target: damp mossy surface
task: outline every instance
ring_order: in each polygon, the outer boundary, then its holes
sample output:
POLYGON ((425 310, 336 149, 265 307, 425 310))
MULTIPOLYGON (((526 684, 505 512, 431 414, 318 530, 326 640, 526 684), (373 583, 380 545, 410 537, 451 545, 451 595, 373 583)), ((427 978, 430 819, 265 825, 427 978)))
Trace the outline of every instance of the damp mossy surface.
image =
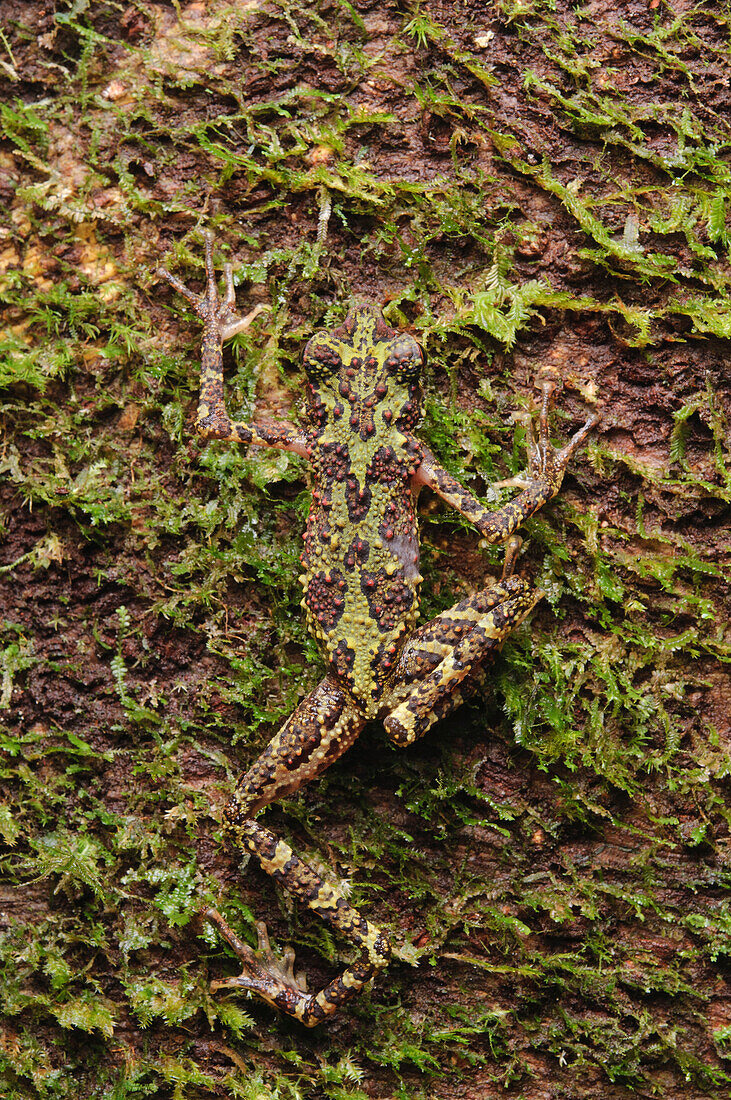
MULTIPOLYGON (((723 5, 496 0, 496 4, 370 1, 48 5, 6 2, 0 24, 0 401, 2 405, 0 590, 1 1092, 6 1099, 289 1100, 726 1097, 731 1087, 730 885, 731 611, 731 19, 723 5), (558 499, 526 524, 520 569, 546 596, 493 663, 483 691, 407 752, 393 751, 377 724, 321 780, 267 813, 268 824, 336 878, 395 945, 395 962, 354 1005, 322 1030, 308 1033, 254 1000, 209 991, 210 980, 235 973, 236 962, 196 913, 214 902, 249 943, 261 918, 278 946, 292 944, 313 988, 335 975, 350 949, 221 840, 220 812, 231 786, 325 669, 299 609, 299 544, 310 497, 306 464, 290 455, 198 441, 193 434, 200 327, 156 271, 161 260, 183 280, 201 286, 203 229, 215 231, 217 264, 233 263, 241 308, 268 307, 226 350, 228 407, 240 417, 298 418, 301 349, 313 330, 340 322, 354 295, 378 300, 392 325, 411 330, 427 349, 427 413, 421 434, 447 469, 490 505, 509 496, 488 486, 521 474, 538 367, 548 364, 563 377, 554 434, 563 440, 600 404, 603 421, 572 465, 558 499)), ((424 619, 499 575, 502 555, 434 497, 421 497, 424 619)))

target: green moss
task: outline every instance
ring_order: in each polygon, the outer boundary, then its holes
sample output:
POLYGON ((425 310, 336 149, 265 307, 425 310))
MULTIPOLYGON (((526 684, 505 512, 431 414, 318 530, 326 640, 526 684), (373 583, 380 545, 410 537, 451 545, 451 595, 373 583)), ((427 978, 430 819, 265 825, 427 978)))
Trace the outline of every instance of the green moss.
MULTIPOLYGON (((729 1029, 708 1020, 730 947, 726 690, 729 645, 725 522, 731 491, 725 375, 731 336, 728 137, 721 112, 729 14, 721 10, 652 11, 643 22, 513 0, 496 5, 488 33, 483 10, 416 4, 365 11, 350 4, 224 5, 181 11, 82 4, 52 15, 39 53, 36 28, 15 22, 0 33, 11 90, 0 107, 7 192, 0 215, 0 298, 8 321, 0 341, 7 549, 0 572, 9 600, 1 637, 2 872, 20 900, 0 943, 5 1041, 0 1059, 1 1093, 9 1098, 268 1097, 449 1097, 462 1087, 526 1097, 549 1078, 560 1090, 727 1094, 729 1029), (492 668, 485 692, 408 753, 386 752, 378 729, 313 788, 270 813, 274 828, 353 883, 353 899, 394 937, 395 965, 329 1032, 304 1034, 257 1003, 209 993, 209 980, 236 965, 195 915, 201 899, 220 905, 250 943, 264 915, 279 943, 292 941, 314 981, 332 975, 345 949, 288 897, 221 846, 218 807, 236 777, 324 670, 299 614, 298 543, 310 493, 300 460, 192 442, 198 325, 154 279, 162 252, 172 270, 201 277, 200 226, 215 228, 219 262, 233 258, 240 296, 271 307, 229 350, 229 404, 243 416, 297 414, 300 348, 314 327, 338 322, 353 294, 381 297, 391 322, 417 331, 430 353, 425 438, 449 470, 493 505, 510 492, 488 486, 522 472, 531 377, 562 336, 566 382, 554 423, 561 439, 594 398, 594 370, 624 412, 605 406, 602 430, 572 467, 558 501, 528 522, 521 569, 547 596, 492 668)), ((423 611, 432 615, 501 570, 502 551, 483 552, 469 525, 425 498, 423 611)))

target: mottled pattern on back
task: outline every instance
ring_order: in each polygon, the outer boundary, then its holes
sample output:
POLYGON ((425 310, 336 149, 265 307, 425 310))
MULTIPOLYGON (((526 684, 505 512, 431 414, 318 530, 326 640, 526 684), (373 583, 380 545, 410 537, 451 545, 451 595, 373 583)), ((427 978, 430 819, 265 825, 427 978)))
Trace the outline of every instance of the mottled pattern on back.
POLYGON ((355 305, 340 328, 314 335, 305 349, 304 364, 309 380, 307 388, 308 419, 307 450, 314 476, 313 500, 304 540, 302 583, 309 627, 321 643, 342 686, 357 701, 366 717, 374 717, 393 674, 406 637, 412 632, 418 614, 419 546, 411 478, 421 462, 421 448, 411 434, 423 413, 419 374, 424 355, 414 338, 388 328, 379 309, 370 303, 355 305))

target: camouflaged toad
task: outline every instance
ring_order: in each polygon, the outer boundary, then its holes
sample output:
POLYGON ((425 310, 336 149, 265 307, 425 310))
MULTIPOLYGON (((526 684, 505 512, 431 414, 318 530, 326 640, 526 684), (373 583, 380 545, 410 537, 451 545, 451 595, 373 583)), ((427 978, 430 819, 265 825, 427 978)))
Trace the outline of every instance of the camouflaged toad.
POLYGON ((166 271, 160 272, 191 304, 203 321, 201 390, 197 426, 203 437, 290 450, 310 460, 313 476, 312 504, 305 533, 301 580, 308 625, 322 647, 330 668, 323 680, 299 706, 237 786, 226 812, 227 830, 236 843, 257 857, 263 869, 362 950, 362 961, 347 968, 318 993, 309 994, 294 977, 292 952, 279 961, 270 950, 264 924, 260 924, 258 951, 241 941, 213 908, 203 915, 217 926, 244 965, 240 976, 213 983, 213 987, 247 990, 311 1027, 333 1014, 389 962, 389 942, 345 897, 253 817, 264 807, 316 777, 351 746, 368 720, 380 717, 396 745, 410 745, 466 696, 486 661, 542 595, 512 572, 520 540, 512 537, 518 526, 558 492, 569 459, 598 419, 592 416, 561 451, 549 442, 549 414, 556 382, 544 381, 538 440, 529 435, 527 478, 514 482, 522 489, 514 500, 492 513, 446 472, 414 434, 423 412, 420 373, 425 355, 413 336, 390 329, 375 304, 356 303, 341 327, 314 335, 304 350, 307 420, 302 430, 288 423, 235 423, 226 414, 223 395, 222 343, 248 326, 258 309, 242 319, 236 315, 231 268, 226 268, 226 296, 219 300, 212 258, 212 238, 206 239, 207 287, 199 297, 166 271), (468 519, 490 543, 508 542, 502 580, 465 599, 424 626, 416 629, 420 578, 416 498, 425 484, 468 519))

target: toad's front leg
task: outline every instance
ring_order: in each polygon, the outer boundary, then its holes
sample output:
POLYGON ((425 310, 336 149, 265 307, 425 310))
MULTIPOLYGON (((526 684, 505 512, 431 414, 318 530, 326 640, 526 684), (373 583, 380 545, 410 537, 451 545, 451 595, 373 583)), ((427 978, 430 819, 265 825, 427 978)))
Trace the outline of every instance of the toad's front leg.
POLYGON ((547 377, 540 382, 542 397, 539 413, 539 428, 537 439, 530 423, 528 433, 528 464, 527 477, 513 480, 510 484, 518 485, 523 489, 515 498, 494 511, 490 511, 442 467, 428 450, 423 449, 424 458, 414 477, 415 488, 426 484, 444 500, 472 522, 486 541, 493 543, 505 542, 522 523, 536 512, 559 492, 570 458, 600 420, 599 413, 594 413, 561 449, 555 449, 550 440, 550 416, 557 389, 556 380, 547 377))
POLYGON ((252 424, 231 420, 225 407, 223 376, 223 343, 247 328, 258 314, 266 307, 259 305, 243 318, 237 314, 231 264, 225 264, 224 273, 226 290, 223 298, 219 296, 213 259, 213 235, 207 232, 204 236, 205 252, 206 285, 203 293, 197 294, 164 268, 159 268, 158 273, 191 304, 198 317, 203 321, 200 391, 196 424, 199 433, 205 438, 252 444, 291 451, 305 457, 307 453, 304 437, 296 427, 286 422, 260 422, 252 424))
POLYGON ((311 1028, 345 1005, 390 959, 391 947, 380 931, 353 908, 341 892, 305 862, 286 843, 254 820, 253 815, 276 798, 291 793, 321 773, 355 741, 365 723, 361 713, 346 697, 332 676, 328 676, 300 705, 250 770, 242 777, 226 810, 226 830, 235 842, 257 858, 263 870, 339 932, 363 951, 363 960, 350 966, 315 995, 307 993, 294 978, 291 957, 286 957, 282 966, 271 953, 265 933, 260 927, 258 952, 239 939, 216 910, 205 910, 203 915, 217 927, 244 965, 241 975, 214 983, 212 989, 229 988, 246 989, 311 1028))

